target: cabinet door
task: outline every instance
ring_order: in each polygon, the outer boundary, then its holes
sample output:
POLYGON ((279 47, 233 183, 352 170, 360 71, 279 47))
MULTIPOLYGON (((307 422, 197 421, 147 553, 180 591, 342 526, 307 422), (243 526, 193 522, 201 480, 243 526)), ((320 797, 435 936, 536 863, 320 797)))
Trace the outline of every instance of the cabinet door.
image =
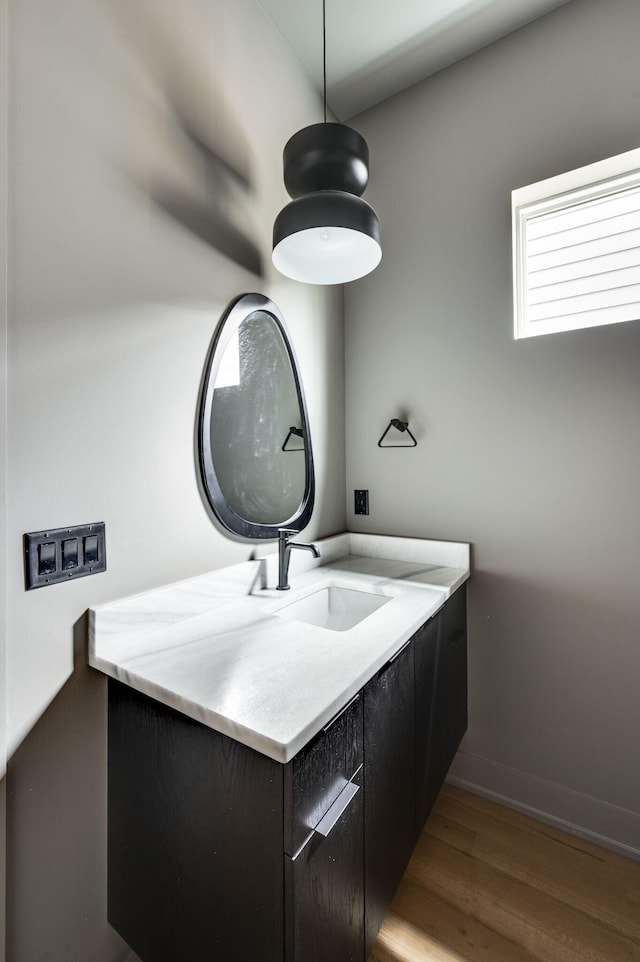
POLYGON ((435 677, 440 621, 439 613, 421 627, 414 637, 415 693, 415 762, 416 780, 415 803, 415 832, 414 839, 419 836, 439 789, 430 768, 431 733, 434 709, 435 677))
POLYGON ((285 854, 286 962, 364 962, 363 845, 363 791, 354 781, 347 784, 300 851, 293 858, 285 854))
POLYGON ((443 607, 421 630, 416 637, 415 656, 416 686, 416 833, 420 833, 443 783, 467 726, 467 643, 466 620, 466 586, 462 585, 443 607))
POLYGON ((433 780, 439 790, 444 781, 466 729, 468 721, 467 708, 467 641, 466 618, 466 588, 463 584, 447 602, 440 613, 440 620, 433 723, 431 737, 431 752, 430 765, 433 780))
POLYGON ((369 957, 371 950, 412 851, 415 839, 414 826, 415 765, 414 758, 414 654, 411 642, 368 683, 364 692, 365 821, 365 958, 369 957))
POLYGON ((282 811, 283 776, 280 764, 109 678, 108 893, 108 919, 143 962, 282 962, 284 950, 284 891, 282 811))

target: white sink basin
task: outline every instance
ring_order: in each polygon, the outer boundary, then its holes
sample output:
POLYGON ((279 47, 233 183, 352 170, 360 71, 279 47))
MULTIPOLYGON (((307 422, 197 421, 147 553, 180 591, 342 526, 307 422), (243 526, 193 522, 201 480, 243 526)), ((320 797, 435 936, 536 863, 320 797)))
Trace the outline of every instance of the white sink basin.
POLYGON ((284 618, 335 631, 345 631, 352 628, 392 599, 384 595, 333 585, 325 586, 297 601, 277 609, 274 613, 284 618))

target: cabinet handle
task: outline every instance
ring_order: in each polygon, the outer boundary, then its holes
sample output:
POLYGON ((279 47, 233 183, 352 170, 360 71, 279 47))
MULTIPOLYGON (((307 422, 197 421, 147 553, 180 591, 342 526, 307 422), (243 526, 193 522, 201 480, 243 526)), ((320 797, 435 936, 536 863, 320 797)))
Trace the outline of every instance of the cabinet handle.
POLYGON ((389 665, 393 663, 405 650, 412 642, 411 636, 402 646, 398 651, 393 654, 386 664, 389 665))
POLYGON ((314 831, 318 834, 324 837, 328 837, 335 825, 343 814, 359 790, 359 786, 350 781, 337 797, 320 821, 314 831))
POLYGON ((360 699, 360 693, 358 693, 325 725, 323 729, 323 733, 325 733, 338 721, 340 717, 345 714, 352 705, 360 699))

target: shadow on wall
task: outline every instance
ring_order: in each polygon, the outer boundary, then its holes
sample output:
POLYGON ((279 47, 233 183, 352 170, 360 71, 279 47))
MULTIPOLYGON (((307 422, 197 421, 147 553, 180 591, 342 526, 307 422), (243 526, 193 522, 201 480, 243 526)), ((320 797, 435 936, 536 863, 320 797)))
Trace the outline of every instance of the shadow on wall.
POLYGON ((107 922, 107 678, 87 665, 87 615, 74 625, 74 673, 9 762, 7 809, 7 959, 46 962, 136 962, 135 957, 107 922))
POLYGON ((243 268, 261 278, 264 276, 262 257, 257 247, 247 235, 229 219, 229 207, 235 195, 242 194, 248 195, 251 191, 251 184, 196 132, 190 129, 188 120, 184 116, 176 115, 177 124, 201 159, 200 172, 195 181, 202 180, 204 187, 204 200, 197 200, 184 189, 166 184, 158 184, 149 188, 150 196, 161 209, 193 234, 243 268))
POLYGON ((255 190, 251 175, 252 151, 240 123, 223 97, 221 77, 216 72, 215 43, 210 44, 213 63, 208 73, 193 46, 176 29, 175 19, 163 21, 157 6, 145 12, 143 3, 126 12, 125 34, 128 42, 136 38, 135 55, 145 66, 156 87, 150 108, 157 110, 158 132, 162 139, 162 154, 168 149, 170 156, 156 159, 164 168, 141 176, 135 173, 129 175, 138 189, 146 193, 159 208, 192 234, 246 270, 261 278, 264 274, 262 254, 252 239, 251 203, 255 190))

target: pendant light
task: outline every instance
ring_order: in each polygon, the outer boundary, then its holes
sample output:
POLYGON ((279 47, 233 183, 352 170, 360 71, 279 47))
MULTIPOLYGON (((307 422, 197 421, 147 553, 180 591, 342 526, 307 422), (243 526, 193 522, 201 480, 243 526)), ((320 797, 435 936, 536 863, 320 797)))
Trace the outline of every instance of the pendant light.
POLYGON ((376 213, 361 197, 368 183, 369 147, 361 134, 344 124, 327 122, 326 87, 326 14, 323 0, 323 86, 324 122, 305 127, 293 135, 283 150, 284 184, 292 200, 279 214, 274 222, 272 259, 276 268, 285 275, 301 282, 317 284, 342 284, 364 276, 376 268, 381 259, 380 226, 376 213))

